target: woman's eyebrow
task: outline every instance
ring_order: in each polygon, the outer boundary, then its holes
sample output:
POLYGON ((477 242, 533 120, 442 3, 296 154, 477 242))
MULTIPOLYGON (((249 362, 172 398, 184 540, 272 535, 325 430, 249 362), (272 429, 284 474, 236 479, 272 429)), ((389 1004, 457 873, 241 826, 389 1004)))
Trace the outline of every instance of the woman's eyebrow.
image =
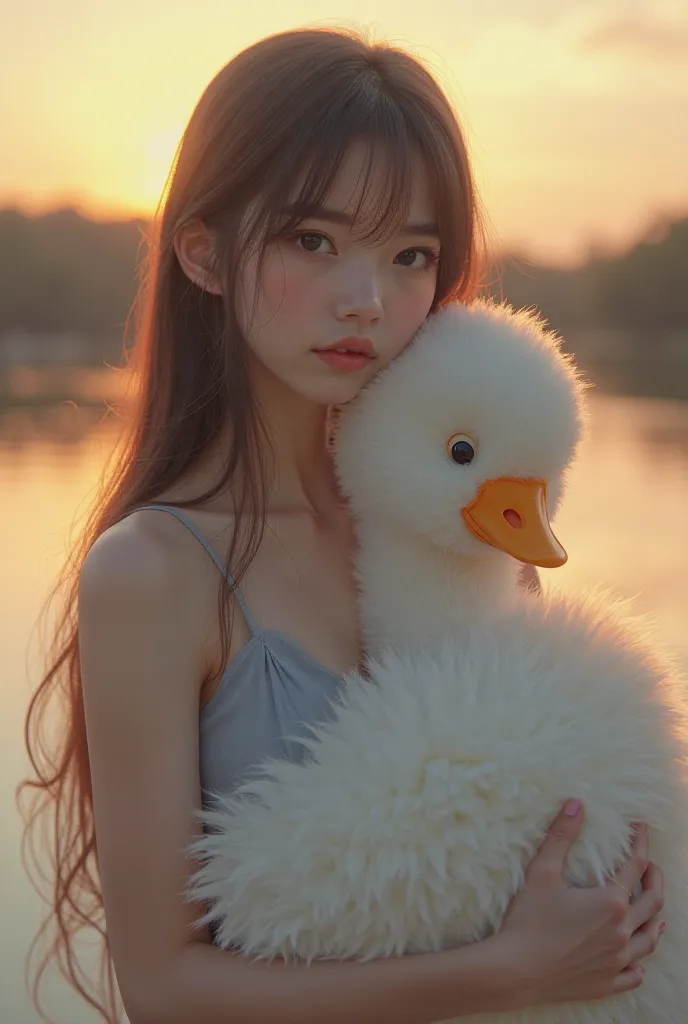
MULTIPOLYGON (((281 215, 287 216, 292 215, 298 215, 303 219, 311 218, 349 226, 353 225, 353 217, 341 211, 319 206, 305 209, 292 204, 281 211, 281 215)), ((439 241, 439 228, 436 222, 426 222, 424 223, 408 223, 400 230, 399 235, 422 235, 432 237, 439 241)))

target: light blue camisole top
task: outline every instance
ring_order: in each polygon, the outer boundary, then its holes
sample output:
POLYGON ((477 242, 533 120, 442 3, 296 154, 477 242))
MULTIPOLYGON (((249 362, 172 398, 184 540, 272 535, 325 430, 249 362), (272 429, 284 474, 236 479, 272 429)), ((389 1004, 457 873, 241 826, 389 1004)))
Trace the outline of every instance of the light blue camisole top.
POLYGON ((264 759, 276 756, 300 761, 307 751, 291 738, 308 735, 308 726, 326 719, 331 712, 333 699, 338 695, 342 677, 325 668, 296 643, 278 631, 260 629, 254 621, 243 596, 218 554, 183 513, 174 507, 160 504, 139 505, 130 512, 151 509, 169 512, 182 522, 198 540, 228 581, 248 626, 250 637, 225 669, 211 698, 200 710, 200 773, 204 807, 211 807, 213 794, 228 794, 242 782, 249 779, 254 768, 264 759))

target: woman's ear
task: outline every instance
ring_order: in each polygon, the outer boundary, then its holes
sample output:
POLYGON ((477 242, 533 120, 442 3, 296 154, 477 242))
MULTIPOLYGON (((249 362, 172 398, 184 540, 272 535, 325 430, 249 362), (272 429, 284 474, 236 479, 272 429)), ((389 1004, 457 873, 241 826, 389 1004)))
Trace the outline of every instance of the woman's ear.
POLYGON ((222 294, 216 271, 215 259, 215 253, 210 234, 204 224, 200 221, 194 221, 178 231, 174 238, 174 247, 177 258, 186 276, 196 285, 209 293, 217 295, 222 294))

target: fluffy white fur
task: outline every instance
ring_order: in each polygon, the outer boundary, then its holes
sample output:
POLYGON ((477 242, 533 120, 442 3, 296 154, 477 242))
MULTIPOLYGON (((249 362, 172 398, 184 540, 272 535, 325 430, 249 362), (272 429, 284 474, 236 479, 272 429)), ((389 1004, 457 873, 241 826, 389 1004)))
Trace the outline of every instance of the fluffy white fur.
POLYGON ((688 1015, 688 802, 686 798, 688 733, 681 680, 671 661, 660 652, 646 623, 602 591, 579 597, 523 595, 516 583, 518 563, 470 536, 458 514, 485 480, 504 475, 547 479, 550 513, 555 508, 583 427, 583 384, 555 340, 531 315, 479 303, 448 308, 431 318, 411 347, 347 409, 338 440, 338 470, 359 522, 362 623, 370 653, 369 680, 350 674, 331 720, 313 730, 304 764, 274 761, 264 766, 261 776, 202 817, 212 830, 191 847, 205 862, 192 881, 188 898, 207 901, 222 945, 235 945, 251 956, 366 958, 446 948, 478 940, 497 928, 556 809, 567 795, 584 799, 587 819, 567 872, 575 885, 603 882, 628 853, 630 821, 642 818, 651 826, 652 855, 665 869, 667 931, 637 992, 599 1002, 533 1009, 523 1013, 474 1018, 484 1024, 680 1024, 688 1015), (457 467, 447 456, 446 439, 461 430, 478 440, 477 457, 470 466, 457 467))

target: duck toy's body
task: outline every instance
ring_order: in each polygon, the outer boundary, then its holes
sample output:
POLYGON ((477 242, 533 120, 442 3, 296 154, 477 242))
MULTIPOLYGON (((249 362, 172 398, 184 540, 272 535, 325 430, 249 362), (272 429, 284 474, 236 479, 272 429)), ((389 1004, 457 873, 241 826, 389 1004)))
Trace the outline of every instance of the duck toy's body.
POLYGON ((189 898, 206 902, 221 945, 237 947, 248 956, 298 958, 370 958, 454 947, 479 940, 497 929, 552 818, 566 797, 583 799, 587 820, 567 863, 572 885, 604 883, 628 854, 633 820, 649 823, 652 856, 664 870, 667 934, 646 964, 645 980, 637 991, 605 1000, 475 1018, 483 1024, 684 1024, 688 1017, 688 733, 680 676, 639 619, 609 595, 524 594, 517 581, 521 562, 556 567, 567 559, 549 524, 582 434, 584 385, 554 337, 530 314, 479 302, 448 307, 430 317, 413 344, 344 411, 337 440, 337 471, 357 521, 361 622, 368 656, 366 676, 350 673, 331 717, 307 738, 304 762, 271 761, 257 777, 203 816, 209 830, 191 849, 204 862, 190 885, 189 898))

